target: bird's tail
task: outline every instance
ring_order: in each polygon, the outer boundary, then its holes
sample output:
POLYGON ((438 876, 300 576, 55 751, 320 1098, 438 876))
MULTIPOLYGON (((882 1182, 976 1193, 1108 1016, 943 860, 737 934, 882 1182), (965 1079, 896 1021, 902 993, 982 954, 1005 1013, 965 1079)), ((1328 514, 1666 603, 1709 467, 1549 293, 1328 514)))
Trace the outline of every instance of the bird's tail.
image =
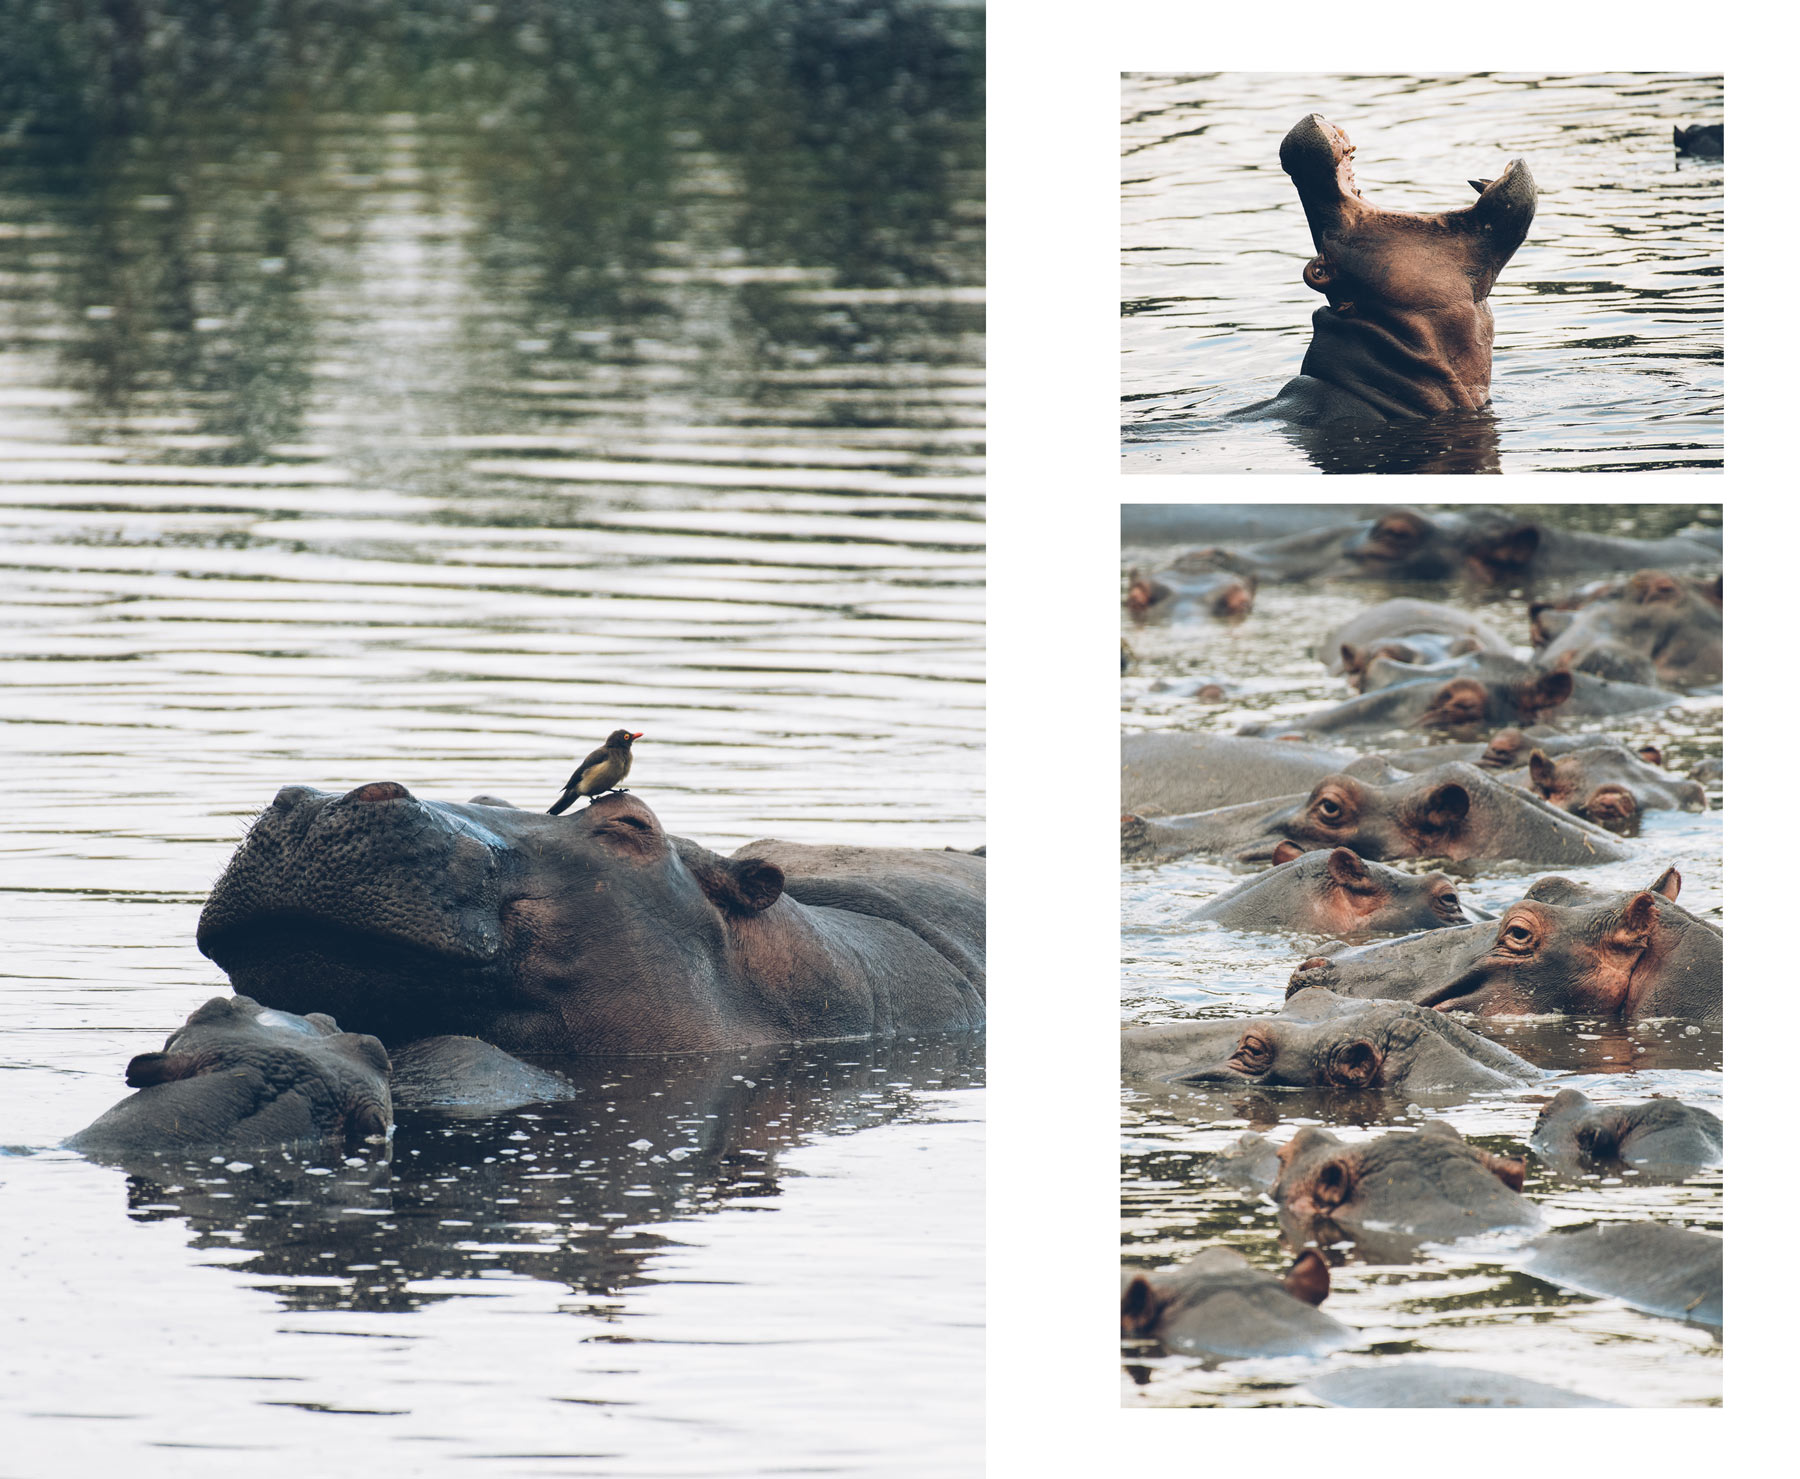
POLYGON ((575 788, 571 787, 548 809, 548 814, 555 815, 562 813, 577 797, 579 793, 575 788))

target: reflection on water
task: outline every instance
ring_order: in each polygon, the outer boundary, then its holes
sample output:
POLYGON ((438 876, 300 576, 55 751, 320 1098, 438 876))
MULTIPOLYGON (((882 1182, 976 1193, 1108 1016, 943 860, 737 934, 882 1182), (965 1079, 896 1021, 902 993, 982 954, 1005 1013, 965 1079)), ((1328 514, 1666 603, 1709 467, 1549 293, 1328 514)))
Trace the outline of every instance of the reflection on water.
MULTIPOLYGON (((41 1150, 120 1097, 120 1068, 224 985, 191 941, 199 904, 249 818, 283 785, 399 780, 423 795, 549 805, 572 763, 619 723, 644 732, 632 784, 672 831, 724 849, 756 837, 969 848, 982 836, 982 13, 958 4, 692 0, 680 6, 390 4, 267 11, 176 0, 85 9, 0 4, 0 621, 0 748, 15 798, 0 867, 12 932, 0 1024, 11 1145, 41 1150)), ((42 1153, 0 1161, 0 1214, 39 1259, 31 1316, 58 1337, 6 1366, 35 1442, 112 1461, 142 1441, 318 1451, 340 1442, 323 1412, 412 1411, 396 1437, 437 1458, 622 1452, 653 1473, 744 1445, 861 1470, 898 1463, 886 1402, 903 1389, 939 1415, 935 1469, 972 1469, 980 1438, 979 1062, 914 1066, 909 1099, 862 1046, 700 1088, 623 1088, 488 1123, 403 1124, 391 1164, 277 1184, 218 1169, 181 1187, 42 1153), (634 1361, 589 1358, 593 1301, 638 1320, 634 1361), (691 1155, 650 1170, 678 1104, 700 1104, 691 1155), (328 1340, 271 1342, 301 1311, 334 1320, 328 1340), (118 1358, 147 1344, 185 1354, 112 1381, 118 1358), (100 1362, 110 1374, 103 1402, 54 1396, 100 1362), (61 1421, 102 1409, 161 1414, 153 1428, 61 1421), (712 1383, 703 1417, 660 1340, 712 1383), (943 1295, 914 1327, 903 1316, 927 1268, 943 1295), (269 1383, 308 1387, 265 1428, 269 1383), (894 1386, 897 1368, 943 1373, 926 1388, 894 1386), (824 1304, 800 1297, 809 1244, 824 1304), (822 1318, 860 1296, 869 1324, 822 1318)))
MULTIPOLYGON (((1722 1032, 1676 1021, 1621 1026, 1570 1018, 1460 1019, 1548 1072, 1547 1080, 1515 1095, 1399 1097, 1329 1091, 1125 1086, 1122 1111, 1122 1250, 1131 1264, 1179 1264, 1209 1244, 1230 1244, 1257 1266, 1279 1273, 1293 1257, 1273 1202, 1208 1174, 1214 1159, 1250 1130, 1284 1143, 1298 1127, 1319 1123, 1354 1141, 1439 1118, 1493 1153, 1521 1156, 1541 1105, 1566 1086, 1608 1105, 1668 1095, 1722 1114, 1722 1032)), ((1379 1356, 1404 1355, 1503 1372, 1631 1406, 1707 1405, 1719 1401, 1721 1345, 1705 1330, 1559 1290, 1508 1268, 1523 1238, 1504 1235, 1449 1250, 1366 1247, 1334 1264, 1326 1311, 1359 1331, 1359 1345, 1326 1363, 1297 1358, 1229 1362, 1212 1369, 1153 1347, 1128 1347, 1123 1386, 1127 1405, 1309 1405, 1308 1377, 1379 1356)), ((1392 596, 1411 596, 1466 608, 1523 645, 1529 592, 1428 583, 1340 582, 1261 587, 1246 619, 1121 626, 1136 661, 1122 683, 1123 728, 1228 732, 1276 713, 1290 719, 1345 696, 1344 679, 1327 676, 1309 649, 1354 612, 1392 596), (1195 700, 1193 678, 1229 680, 1229 698, 1217 704, 1195 700)), ((1236 931, 1186 920, 1195 908, 1246 876, 1207 859, 1122 869, 1121 1018, 1127 1024, 1277 1012, 1296 964, 1334 943, 1310 934, 1236 931)), ((1627 860, 1589 868, 1493 870, 1457 882, 1464 902, 1496 913, 1521 896, 1536 876, 1555 872, 1616 889, 1644 887, 1671 862, 1682 872, 1680 903, 1705 919, 1723 922, 1721 795, 1707 814, 1647 813, 1627 860)), ((1640 1217, 1716 1232, 1723 1228, 1723 1171, 1712 1169, 1670 1184, 1636 1172, 1558 1174, 1533 1157, 1525 1189, 1554 1229, 1640 1217)), ((1697 696, 1664 713, 1577 725, 1659 744, 1677 772, 1722 753, 1723 700, 1697 696)), ((1715 505, 1559 506, 1556 523, 1597 533, 1656 538, 1717 515, 1715 505)), ((1187 545, 1176 510, 1130 509, 1121 566, 1157 569, 1187 545)))
POLYGON ((1676 159, 1672 125, 1723 116, 1723 80, 1717 76, 1516 74, 1421 77, 1136 74, 1125 77, 1122 112, 1123 274, 1122 417, 1126 471, 1240 471, 1407 472, 1715 470, 1723 466, 1723 160, 1676 159), (1313 111, 1345 130, 1356 147, 1356 183, 1376 207, 1416 213, 1468 205, 1468 178, 1492 178, 1510 157, 1525 157, 1539 186, 1533 229, 1490 295, 1496 325, 1492 413, 1350 435, 1221 418, 1275 392, 1300 369, 1319 296, 1300 281, 1313 246, 1297 196, 1276 155, 1287 129, 1313 111))

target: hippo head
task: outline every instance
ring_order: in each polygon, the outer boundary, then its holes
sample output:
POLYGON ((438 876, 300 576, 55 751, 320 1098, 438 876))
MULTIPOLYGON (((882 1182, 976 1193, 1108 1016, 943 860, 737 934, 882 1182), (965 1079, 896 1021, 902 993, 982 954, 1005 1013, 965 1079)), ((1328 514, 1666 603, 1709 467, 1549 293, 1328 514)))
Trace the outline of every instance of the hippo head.
POLYGON ((1654 946, 1659 930, 1658 895, 1644 889, 1617 902, 1562 905, 1529 896, 1509 908, 1498 921, 1491 946, 1419 999, 1421 1005, 1486 1014, 1516 1015, 1555 1012, 1601 1015, 1622 1015, 1648 983, 1633 980, 1640 967, 1654 968, 1654 946))
POLYGON ((1411 778, 1389 787, 1374 786, 1342 773, 1323 778, 1302 805, 1278 822, 1279 829, 1289 840, 1308 847, 1345 846, 1364 857, 1460 856, 1468 825, 1472 798, 1468 786, 1458 778, 1433 779, 1420 786, 1411 778))
POLYGON ((1566 702, 1573 692, 1573 679, 1567 671, 1553 671, 1515 680, 1488 683, 1472 677, 1458 677, 1442 685, 1415 724, 1417 728, 1442 729, 1451 733, 1476 731, 1515 715, 1530 725, 1566 702))
POLYGON ((757 950, 754 921, 783 897, 784 873, 765 861, 726 859, 665 833, 655 814, 632 794, 609 794, 577 812, 555 816, 497 806, 420 801, 399 783, 378 781, 337 796, 302 786, 285 787, 256 822, 212 891, 198 925, 199 948, 228 972, 236 989, 276 1006, 329 1010, 340 1022, 395 1044, 446 1032, 476 1036, 512 1051, 649 1052, 704 1049, 736 1039, 735 1018, 758 1004, 726 984, 736 962, 757 950))
POLYGON ((127 1065, 126 1083, 137 1091, 67 1143, 73 1148, 99 1153, 180 1152, 214 1148, 246 1151, 312 1143, 353 1147, 364 1140, 384 1138, 393 1122, 389 1058, 382 1044, 373 1037, 342 1031, 328 1014, 297 1016, 240 996, 212 999, 196 1009, 159 1051, 137 1054, 127 1065))
POLYGON ((1501 270, 1525 239, 1535 214, 1537 188, 1525 161, 1514 158, 1492 181, 1470 181, 1478 197, 1469 207, 1430 215, 1381 210, 1366 202, 1355 182, 1352 145, 1344 132, 1315 113, 1299 121, 1281 142, 1280 159, 1302 202, 1317 254, 1302 272, 1306 285, 1327 297, 1328 306, 1314 315, 1315 339, 1302 372, 1338 384, 1390 416, 1421 416, 1487 402, 1494 325, 1486 299, 1501 270))
POLYGON ((1391 1132, 1371 1141, 1348 1144, 1324 1129, 1303 1128, 1279 1152, 1281 1171, 1273 1196, 1291 1218, 1332 1231, 1366 1226, 1404 1235, 1439 1238, 1460 1236, 1501 1227, 1533 1225, 1541 1216, 1519 1193, 1526 1169, 1523 1161, 1495 1155, 1468 1144, 1451 1125, 1433 1120, 1418 1132, 1391 1132))

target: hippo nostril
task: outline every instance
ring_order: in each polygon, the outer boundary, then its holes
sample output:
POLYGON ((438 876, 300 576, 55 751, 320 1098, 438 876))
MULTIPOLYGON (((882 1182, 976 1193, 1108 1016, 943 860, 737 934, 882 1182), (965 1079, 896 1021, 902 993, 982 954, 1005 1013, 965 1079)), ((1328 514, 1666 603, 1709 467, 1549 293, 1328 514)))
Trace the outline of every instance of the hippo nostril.
POLYGON ((271 810, 288 810, 309 796, 315 794, 312 788, 300 785, 291 785, 280 788, 271 804, 271 810))
POLYGON ((345 802, 360 803, 369 803, 412 799, 411 793, 401 783, 387 781, 366 784, 347 793, 344 798, 345 802))

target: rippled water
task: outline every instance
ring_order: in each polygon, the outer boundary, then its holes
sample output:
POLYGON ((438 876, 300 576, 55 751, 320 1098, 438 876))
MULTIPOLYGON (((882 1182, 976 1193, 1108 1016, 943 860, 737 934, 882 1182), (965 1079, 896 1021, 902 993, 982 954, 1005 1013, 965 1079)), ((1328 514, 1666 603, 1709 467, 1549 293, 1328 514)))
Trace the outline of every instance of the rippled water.
POLYGON ((578 1101, 477 1122, 403 1123, 390 1162, 332 1175, 134 1177, 49 1149, 125 1092, 121 1069, 227 983, 192 944, 199 904, 249 821, 280 785, 398 780, 424 796, 548 805, 576 759, 620 723, 644 732, 631 785, 671 830, 725 851, 753 837, 962 848, 984 842, 981 13, 958 6, 686 5, 612 24, 588 6, 540 6, 523 26, 497 8, 441 4, 265 22, 172 4, 148 35, 15 15, 0 94, 0 743, 12 801, 0 861, 9 950, 0 1019, 7 1153, 0 1155, 0 1234, 23 1262, 4 1368, 13 1453, 136 1465, 162 1446, 243 1449, 272 1472, 311 1454, 417 1473, 463 1458, 511 1472, 715 1473, 753 1451, 769 1470, 973 1472, 982 1438, 981 1057, 978 1044, 839 1045, 773 1062, 685 1063, 632 1099, 656 1068, 594 1065, 578 1101), (688 1184, 663 1152, 714 1114, 724 1123, 688 1184))
POLYGON ((1672 126, 1723 118, 1723 80, 1715 75, 1645 74, 1394 77, 1242 74, 1127 74, 1123 86, 1122 428, 1126 471, 1506 471, 1717 470, 1723 466, 1723 161, 1676 158, 1672 126), (1300 369, 1320 297, 1300 281, 1313 245, 1298 198, 1276 155, 1287 129, 1314 111, 1350 134, 1359 188, 1377 207, 1418 213, 1462 208, 1474 199, 1465 181, 1492 178, 1510 157, 1525 157, 1539 188, 1532 230, 1490 294, 1496 327, 1491 411, 1440 426, 1403 428, 1350 443, 1268 422, 1225 422, 1223 414, 1272 395, 1300 369))
MULTIPOLYGON (((1405 1265, 1349 1259, 1334 1268, 1326 1310, 1359 1332, 1358 1345, 1331 1358, 1230 1361, 1215 1368, 1141 1344, 1125 1347, 1123 1398, 1130 1405, 1312 1405, 1305 1383, 1323 1372, 1395 1356, 1503 1372, 1631 1406, 1707 1405, 1720 1400, 1722 1346, 1707 1331, 1545 1285, 1507 1267, 1525 1236, 1460 1243, 1405 1265)), ((1208 1245, 1230 1244, 1261 1269, 1286 1269, 1273 1203, 1207 1179, 1202 1165, 1249 1129, 1283 1143, 1297 1127, 1325 1123, 1352 1139, 1442 1118, 1485 1149, 1520 1156, 1542 1103, 1562 1087, 1576 1087, 1597 1102, 1635 1102, 1662 1093, 1722 1113, 1722 1033, 1667 1021, 1630 1028, 1571 1018, 1461 1019, 1554 1075, 1526 1094, 1416 1107, 1381 1096, 1327 1098, 1316 1093, 1151 1091, 1127 1086, 1122 1099, 1122 1248, 1129 1263, 1153 1267, 1183 1262, 1208 1245)), ((1241 623, 1202 620, 1122 629, 1137 661, 1123 682, 1122 717, 1126 731, 1167 728, 1228 733, 1269 713, 1298 714, 1344 697, 1346 686, 1306 654, 1309 645, 1360 608, 1399 594, 1470 608, 1523 643, 1527 600, 1518 590, 1480 596, 1442 584, 1357 582, 1263 587, 1241 623), (1224 704, 1204 704, 1180 695, 1199 676, 1233 683, 1224 704)), ((1204 859, 1122 868, 1121 1018, 1127 1024, 1279 1011, 1293 967, 1329 942, 1316 935, 1242 932, 1182 919, 1245 875, 1204 859)), ((1644 886, 1671 862, 1682 871, 1681 904, 1722 924, 1722 790, 1706 814, 1648 813, 1627 861, 1582 869, 1521 869, 1457 879, 1462 897, 1495 913, 1521 896, 1534 878, 1555 872, 1614 887, 1644 886)), ((1641 1217, 1717 1232, 1723 1228, 1723 1172, 1704 1172, 1675 1186, 1554 1174, 1533 1157, 1524 1189, 1554 1229, 1641 1217)), ((1723 701, 1695 696, 1665 714, 1584 726, 1663 744, 1672 771, 1723 753, 1723 701)), ((1718 511, 1684 506, 1613 505, 1558 509, 1552 518, 1593 531, 1659 537, 1718 511)), ((1184 547, 1126 537, 1123 565, 1154 568, 1184 547)))

